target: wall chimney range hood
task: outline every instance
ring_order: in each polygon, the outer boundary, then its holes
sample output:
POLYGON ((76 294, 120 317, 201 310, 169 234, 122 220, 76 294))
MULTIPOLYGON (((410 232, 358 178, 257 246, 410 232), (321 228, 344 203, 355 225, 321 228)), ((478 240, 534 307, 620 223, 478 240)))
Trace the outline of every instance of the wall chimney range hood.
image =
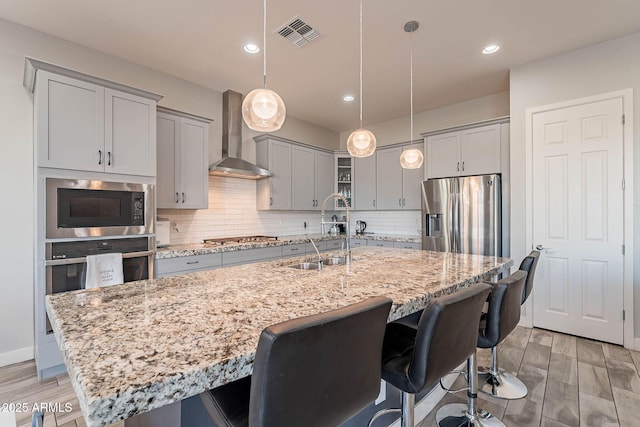
POLYGON ((223 122, 222 145, 222 159, 210 165, 209 166, 209 175, 223 176, 237 178, 257 180, 274 176, 271 172, 265 169, 259 167, 241 158, 242 138, 242 94, 231 90, 228 90, 223 93, 223 122))

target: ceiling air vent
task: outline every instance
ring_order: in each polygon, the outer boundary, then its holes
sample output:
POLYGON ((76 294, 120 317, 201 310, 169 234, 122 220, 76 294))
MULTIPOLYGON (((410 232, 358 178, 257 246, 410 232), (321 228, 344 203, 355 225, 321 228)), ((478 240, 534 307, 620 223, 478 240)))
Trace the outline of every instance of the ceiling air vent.
POLYGON ((275 32, 292 42, 292 43, 300 48, 321 35, 312 27, 297 16, 296 16, 280 27, 275 32))

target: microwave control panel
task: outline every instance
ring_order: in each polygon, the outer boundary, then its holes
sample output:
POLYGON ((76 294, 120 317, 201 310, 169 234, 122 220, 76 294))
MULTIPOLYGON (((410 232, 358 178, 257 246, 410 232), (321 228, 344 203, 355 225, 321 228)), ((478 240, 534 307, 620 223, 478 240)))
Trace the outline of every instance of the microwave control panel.
POLYGON ((145 225, 144 218, 144 194, 137 192, 133 194, 133 210, 132 208, 133 216, 132 221, 134 225, 145 225))

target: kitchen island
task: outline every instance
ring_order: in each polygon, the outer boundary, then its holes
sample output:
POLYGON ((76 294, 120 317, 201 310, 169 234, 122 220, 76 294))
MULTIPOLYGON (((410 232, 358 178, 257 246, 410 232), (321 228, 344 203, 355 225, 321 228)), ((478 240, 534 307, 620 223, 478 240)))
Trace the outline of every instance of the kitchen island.
POLYGON ((432 298, 445 293, 450 293, 508 270, 513 261, 501 258, 387 248, 355 248, 350 265, 327 266, 321 271, 293 269, 287 265, 304 259, 292 258, 207 271, 153 280, 139 281, 111 287, 57 294, 47 297, 47 310, 72 383, 88 426, 99 427, 176 402, 204 391, 250 375, 259 334, 264 327, 285 320, 322 312, 381 295, 391 298, 394 303, 388 320, 394 320, 424 308, 432 298))

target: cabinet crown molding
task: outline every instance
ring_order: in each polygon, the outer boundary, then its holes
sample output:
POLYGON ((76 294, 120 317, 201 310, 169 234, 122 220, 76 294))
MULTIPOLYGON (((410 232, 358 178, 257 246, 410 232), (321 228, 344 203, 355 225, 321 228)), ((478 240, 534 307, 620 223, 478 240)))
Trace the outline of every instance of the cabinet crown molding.
POLYGON ((37 71, 41 70, 50 72, 91 83, 104 87, 139 96, 145 98, 157 101, 163 98, 163 95, 140 89, 84 73, 57 65, 49 63, 30 57, 25 57, 25 66, 23 80, 23 86, 33 94, 35 89, 37 71))
POLYGON ((476 122, 469 123, 448 128, 439 129, 431 131, 420 133, 420 135, 424 138, 441 134, 475 128, 487 125, 499 124, 506 123, 510 123, 510 116, 505 116, 476 122))
POLYGON ((194 120, 203 122, 208 124, 214 121, 214 119, 203 116, 201 116, 186 112, 162 106, 157 106, 156 111, 159 113, 163 113, 194 120))

